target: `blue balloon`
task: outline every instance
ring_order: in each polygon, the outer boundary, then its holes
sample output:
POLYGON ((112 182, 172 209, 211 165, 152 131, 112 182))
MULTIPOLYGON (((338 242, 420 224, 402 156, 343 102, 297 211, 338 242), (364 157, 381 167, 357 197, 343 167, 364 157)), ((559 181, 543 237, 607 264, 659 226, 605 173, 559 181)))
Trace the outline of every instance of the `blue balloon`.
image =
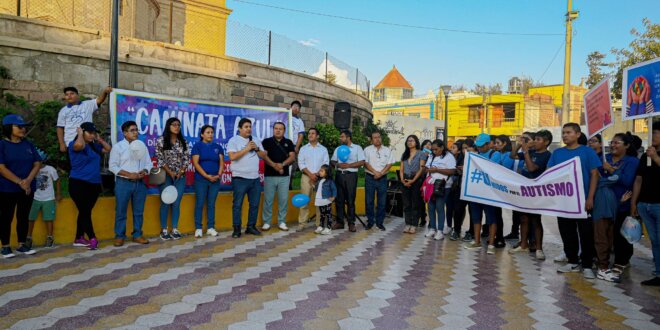
POLYGON ((310 200, 309 196, 308 196, 304 194, 297 194, 292 197, 292 203, 294 206, 299 208, 304 206, 308 204, 310 200))
POLYGON ((351 150, 348 146, 344 145, 341 145, 337 150, 337 158, 342 162, 347 162, 349 158, 351 151, 351 150))

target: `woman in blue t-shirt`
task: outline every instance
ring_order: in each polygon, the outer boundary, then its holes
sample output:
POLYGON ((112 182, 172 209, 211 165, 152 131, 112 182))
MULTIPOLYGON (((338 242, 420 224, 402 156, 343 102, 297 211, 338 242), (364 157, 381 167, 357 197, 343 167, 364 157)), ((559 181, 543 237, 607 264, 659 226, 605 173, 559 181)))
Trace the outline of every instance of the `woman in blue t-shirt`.
POLYGON ((26 244, 28 229, 28 216, 36 186, 34 179, 40 169, 41 159, 34 145, 25 139, 26 135, 26 124, 20 116, 11 114, 4 117, 2 121, 2 131, 4 139, 0 140, 0 239, 2 246, 2 254, 4 258, 10 258, 15 256, 12 251, 10 245, 11 225, 15 212, 17 220, 16 228, 19 247, 16 251, 25 254, 32 254, 36 253, 26 244))
POLYGON ((78 210, 76 234, 73 246, 87 247, 91 250, 98 249, 98 242, 95 235, 91 216, 93 208, 101 191, 101 178, 100 171, 101 153, 110 153, 111 147, 104 140, 99 138, 95 125, 89 121, 81 124, 77 131, 77 137, 68 145, 68 151, 71 162, 71 171, 69 177, 69 193, 78 210), (85 233, 89 239, 84 238, 85 233))
POLYGON ((193 146, 192 153, 192 161, 195 168, 195 179, 194 186, 196 194, 194 219, 196 231, 195 237, 202 237, 202 214, 205 201, 207 205, 207 235, 217 236, 217 232, 215 229, 215 204, 222 180, 222 174, 224 170, 224 149, 217 143, 213 142, 214 138, 214 128, 209 125, 204 125, 200 131, 200 141, 193 146))

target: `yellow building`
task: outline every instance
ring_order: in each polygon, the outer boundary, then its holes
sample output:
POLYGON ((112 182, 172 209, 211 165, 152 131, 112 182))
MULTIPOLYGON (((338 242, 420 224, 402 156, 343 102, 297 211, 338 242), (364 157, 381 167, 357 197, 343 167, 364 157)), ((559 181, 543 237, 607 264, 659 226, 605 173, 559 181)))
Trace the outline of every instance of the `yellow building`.
POLYGON ((473 137, 481 133, 486 133, 494 135, 499 135, 516 136, 522 133, 523 124, 525 99, 524 95, 518 94, 504 94, 506 95, 474 96, 465 97, 459 96, 450 96, 448 103, 448 116, 449 120, 448 131, 449 141, 453 141, 460 138, 473 137))

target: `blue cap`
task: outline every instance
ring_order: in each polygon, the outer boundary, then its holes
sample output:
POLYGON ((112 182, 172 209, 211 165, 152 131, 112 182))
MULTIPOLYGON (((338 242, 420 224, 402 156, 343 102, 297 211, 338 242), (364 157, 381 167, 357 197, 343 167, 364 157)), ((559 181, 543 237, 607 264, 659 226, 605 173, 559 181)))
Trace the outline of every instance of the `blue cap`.
POLYGON ((9 114, 4 117, 2 121, 2 125, 9 125, 26 126, 31 124, 27 123, 23 120, 22 116, 15 114, 9 114))
POLYGON ((491 142, 491 138, 489 134, 482 133, 478 135, 476 139, 475 144, 478 147, 482 147, 484 144, 489 143, 491 142))

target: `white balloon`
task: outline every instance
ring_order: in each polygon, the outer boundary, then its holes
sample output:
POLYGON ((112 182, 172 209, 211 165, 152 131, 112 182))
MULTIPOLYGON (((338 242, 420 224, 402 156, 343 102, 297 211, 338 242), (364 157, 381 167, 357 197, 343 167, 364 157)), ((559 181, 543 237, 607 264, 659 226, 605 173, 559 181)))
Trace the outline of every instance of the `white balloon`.
POLYGON ((131 154, 131 158, 134 160, 139 160, 143 159, 145 155, 148 151, 146 145, 140 140, 136 140, 132 142, 131 142, 129 146, 129 147, 131 154))
POLYGON ((175 186, 172 185, 167 187, 162 191, 161 195, 161 199, 163 203, 167 204, 171 204, 175 202, 178 196, 178 191, 177 191, 175 186))

